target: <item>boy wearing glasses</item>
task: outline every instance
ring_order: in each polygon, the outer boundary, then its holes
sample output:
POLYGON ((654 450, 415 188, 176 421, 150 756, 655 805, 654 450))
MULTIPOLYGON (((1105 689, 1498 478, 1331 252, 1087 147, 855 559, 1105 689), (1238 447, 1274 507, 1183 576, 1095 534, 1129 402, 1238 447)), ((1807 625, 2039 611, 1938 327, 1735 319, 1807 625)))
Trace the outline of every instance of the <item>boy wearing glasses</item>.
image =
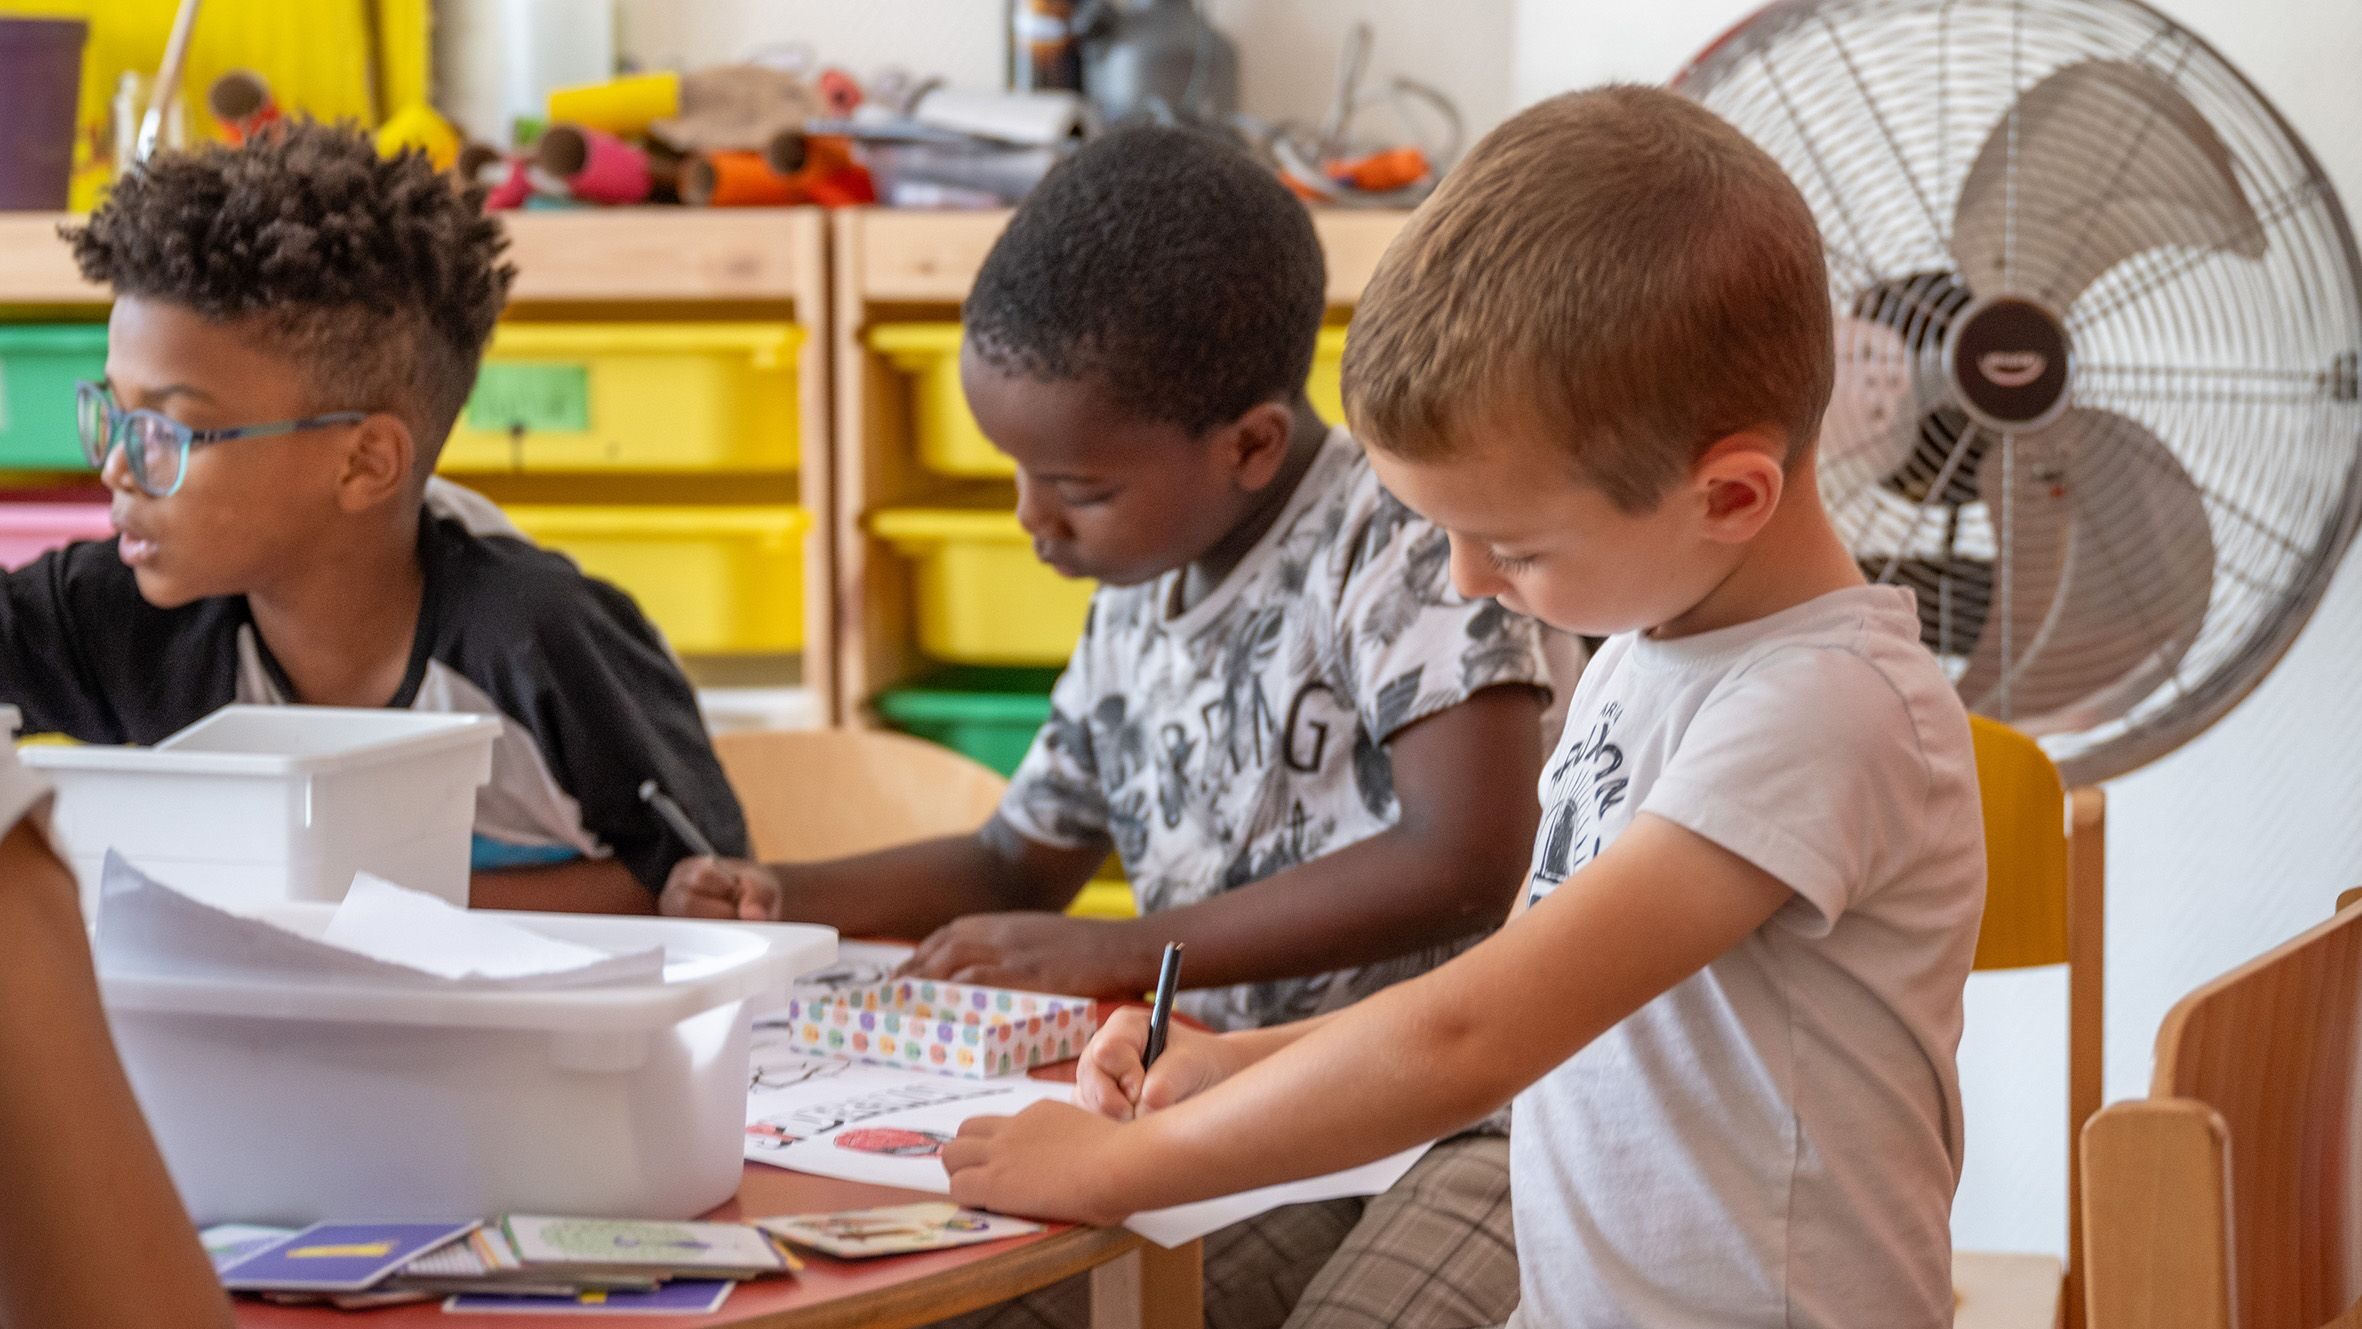
POLYGON ((102 743, 152 743, 230 702, 406 708, 500 716, 492 779, 478 794, 473 903, 493 907, 649 912, 674 863, 691 853, 637 797, 643 780, 658 780, 726 854, 748 849, 741 813, 712 753, 689 686, 662 641, 626 595, 512 535, 480 501, 429 482, 441 446, 464 404, 511 277, 500 227, 416 153, 385 161, 359 132, 300 122, 264 142, 158 157, 121 180, 87 225, 66 231, 84 275, 114 287, 106 381, 81 390, 82 443, 112 493, 116 540, 70 546, 0 579, 0 701, 22 708, 27 728, 102 743))

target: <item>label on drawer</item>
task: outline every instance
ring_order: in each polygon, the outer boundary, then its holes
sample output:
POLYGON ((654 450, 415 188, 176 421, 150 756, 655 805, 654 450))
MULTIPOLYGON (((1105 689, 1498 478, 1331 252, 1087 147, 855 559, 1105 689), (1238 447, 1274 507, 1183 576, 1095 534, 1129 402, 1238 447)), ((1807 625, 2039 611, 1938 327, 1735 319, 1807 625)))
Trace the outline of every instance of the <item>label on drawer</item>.
POLYGON ((580 363, 520 362, 489 362, 483 365, 466 410, 466 426, 472 430, 583 433, 590 429, 589 367, 580 363))

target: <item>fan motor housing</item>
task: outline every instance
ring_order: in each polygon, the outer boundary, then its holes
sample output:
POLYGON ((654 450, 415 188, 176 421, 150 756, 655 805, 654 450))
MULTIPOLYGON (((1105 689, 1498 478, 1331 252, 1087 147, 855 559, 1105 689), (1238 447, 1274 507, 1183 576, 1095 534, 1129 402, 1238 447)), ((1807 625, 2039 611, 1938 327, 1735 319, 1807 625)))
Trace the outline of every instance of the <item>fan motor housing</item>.
POLYGON ((2061 318, 2039 303, 2012 295, 1977 301, 1952 323, 1946 360, 1952 385, 1963 410, 1981 425, 2007 432, 2034 430, 2055 420, 2067 405, 2071 346, 2061 318))

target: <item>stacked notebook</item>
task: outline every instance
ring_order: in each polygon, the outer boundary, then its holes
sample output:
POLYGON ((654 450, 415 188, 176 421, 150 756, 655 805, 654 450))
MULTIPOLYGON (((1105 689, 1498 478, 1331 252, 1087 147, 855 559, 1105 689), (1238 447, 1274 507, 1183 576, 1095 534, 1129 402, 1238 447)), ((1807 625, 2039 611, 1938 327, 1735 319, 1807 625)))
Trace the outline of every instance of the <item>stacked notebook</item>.
POLYGON ((322 1224, 282 1235, 251 1228, 213 1230, 205 1234, 225 1287, 282 1301, 323 1302, 351 1308, 451 1297, 480 1309, 480 1298, 506 1299, 498 1304, 523 1310, 533 1300, 614 1307, 636 1298, 685 1309, 712 1309, 737 1281, 790 1272, 797 1264, 771 1236, 745 1224, 586 1219, 511 1215, 488 1223, 408 1224, 322 1224))

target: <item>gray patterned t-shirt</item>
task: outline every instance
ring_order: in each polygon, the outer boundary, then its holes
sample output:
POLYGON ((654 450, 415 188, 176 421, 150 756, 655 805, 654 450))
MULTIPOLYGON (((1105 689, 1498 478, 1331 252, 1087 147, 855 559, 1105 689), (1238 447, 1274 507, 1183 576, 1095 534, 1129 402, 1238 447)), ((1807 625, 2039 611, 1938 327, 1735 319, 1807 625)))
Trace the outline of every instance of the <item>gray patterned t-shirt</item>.
MULTIPOLYGON (((1449 586, 1447 537, 1381 488, 1353 438, 1334 430, 1272 527, 1216 589, 1187 611, 1175 613, 1178 571, 1139 586, 1099 589, 1081 639, 1052 695, 1052 714, 1014 778, 1000 815, 1033 841, 1073 848, 1103 835, 1113 839, 1144 913, 1190 905, 1341 849, 1390 828, 1399 813, 1385 742, 1406 726, 1496 684, 1551 686, 1540 626, 1489 601, 1468 602, 1449 586)), ((1258 1027, 1315 1015, 1435 966, 1459 947, 1443 947, 1346 972, 1185 994, 1180 1008, 1217 1029, 1258 1027)))

